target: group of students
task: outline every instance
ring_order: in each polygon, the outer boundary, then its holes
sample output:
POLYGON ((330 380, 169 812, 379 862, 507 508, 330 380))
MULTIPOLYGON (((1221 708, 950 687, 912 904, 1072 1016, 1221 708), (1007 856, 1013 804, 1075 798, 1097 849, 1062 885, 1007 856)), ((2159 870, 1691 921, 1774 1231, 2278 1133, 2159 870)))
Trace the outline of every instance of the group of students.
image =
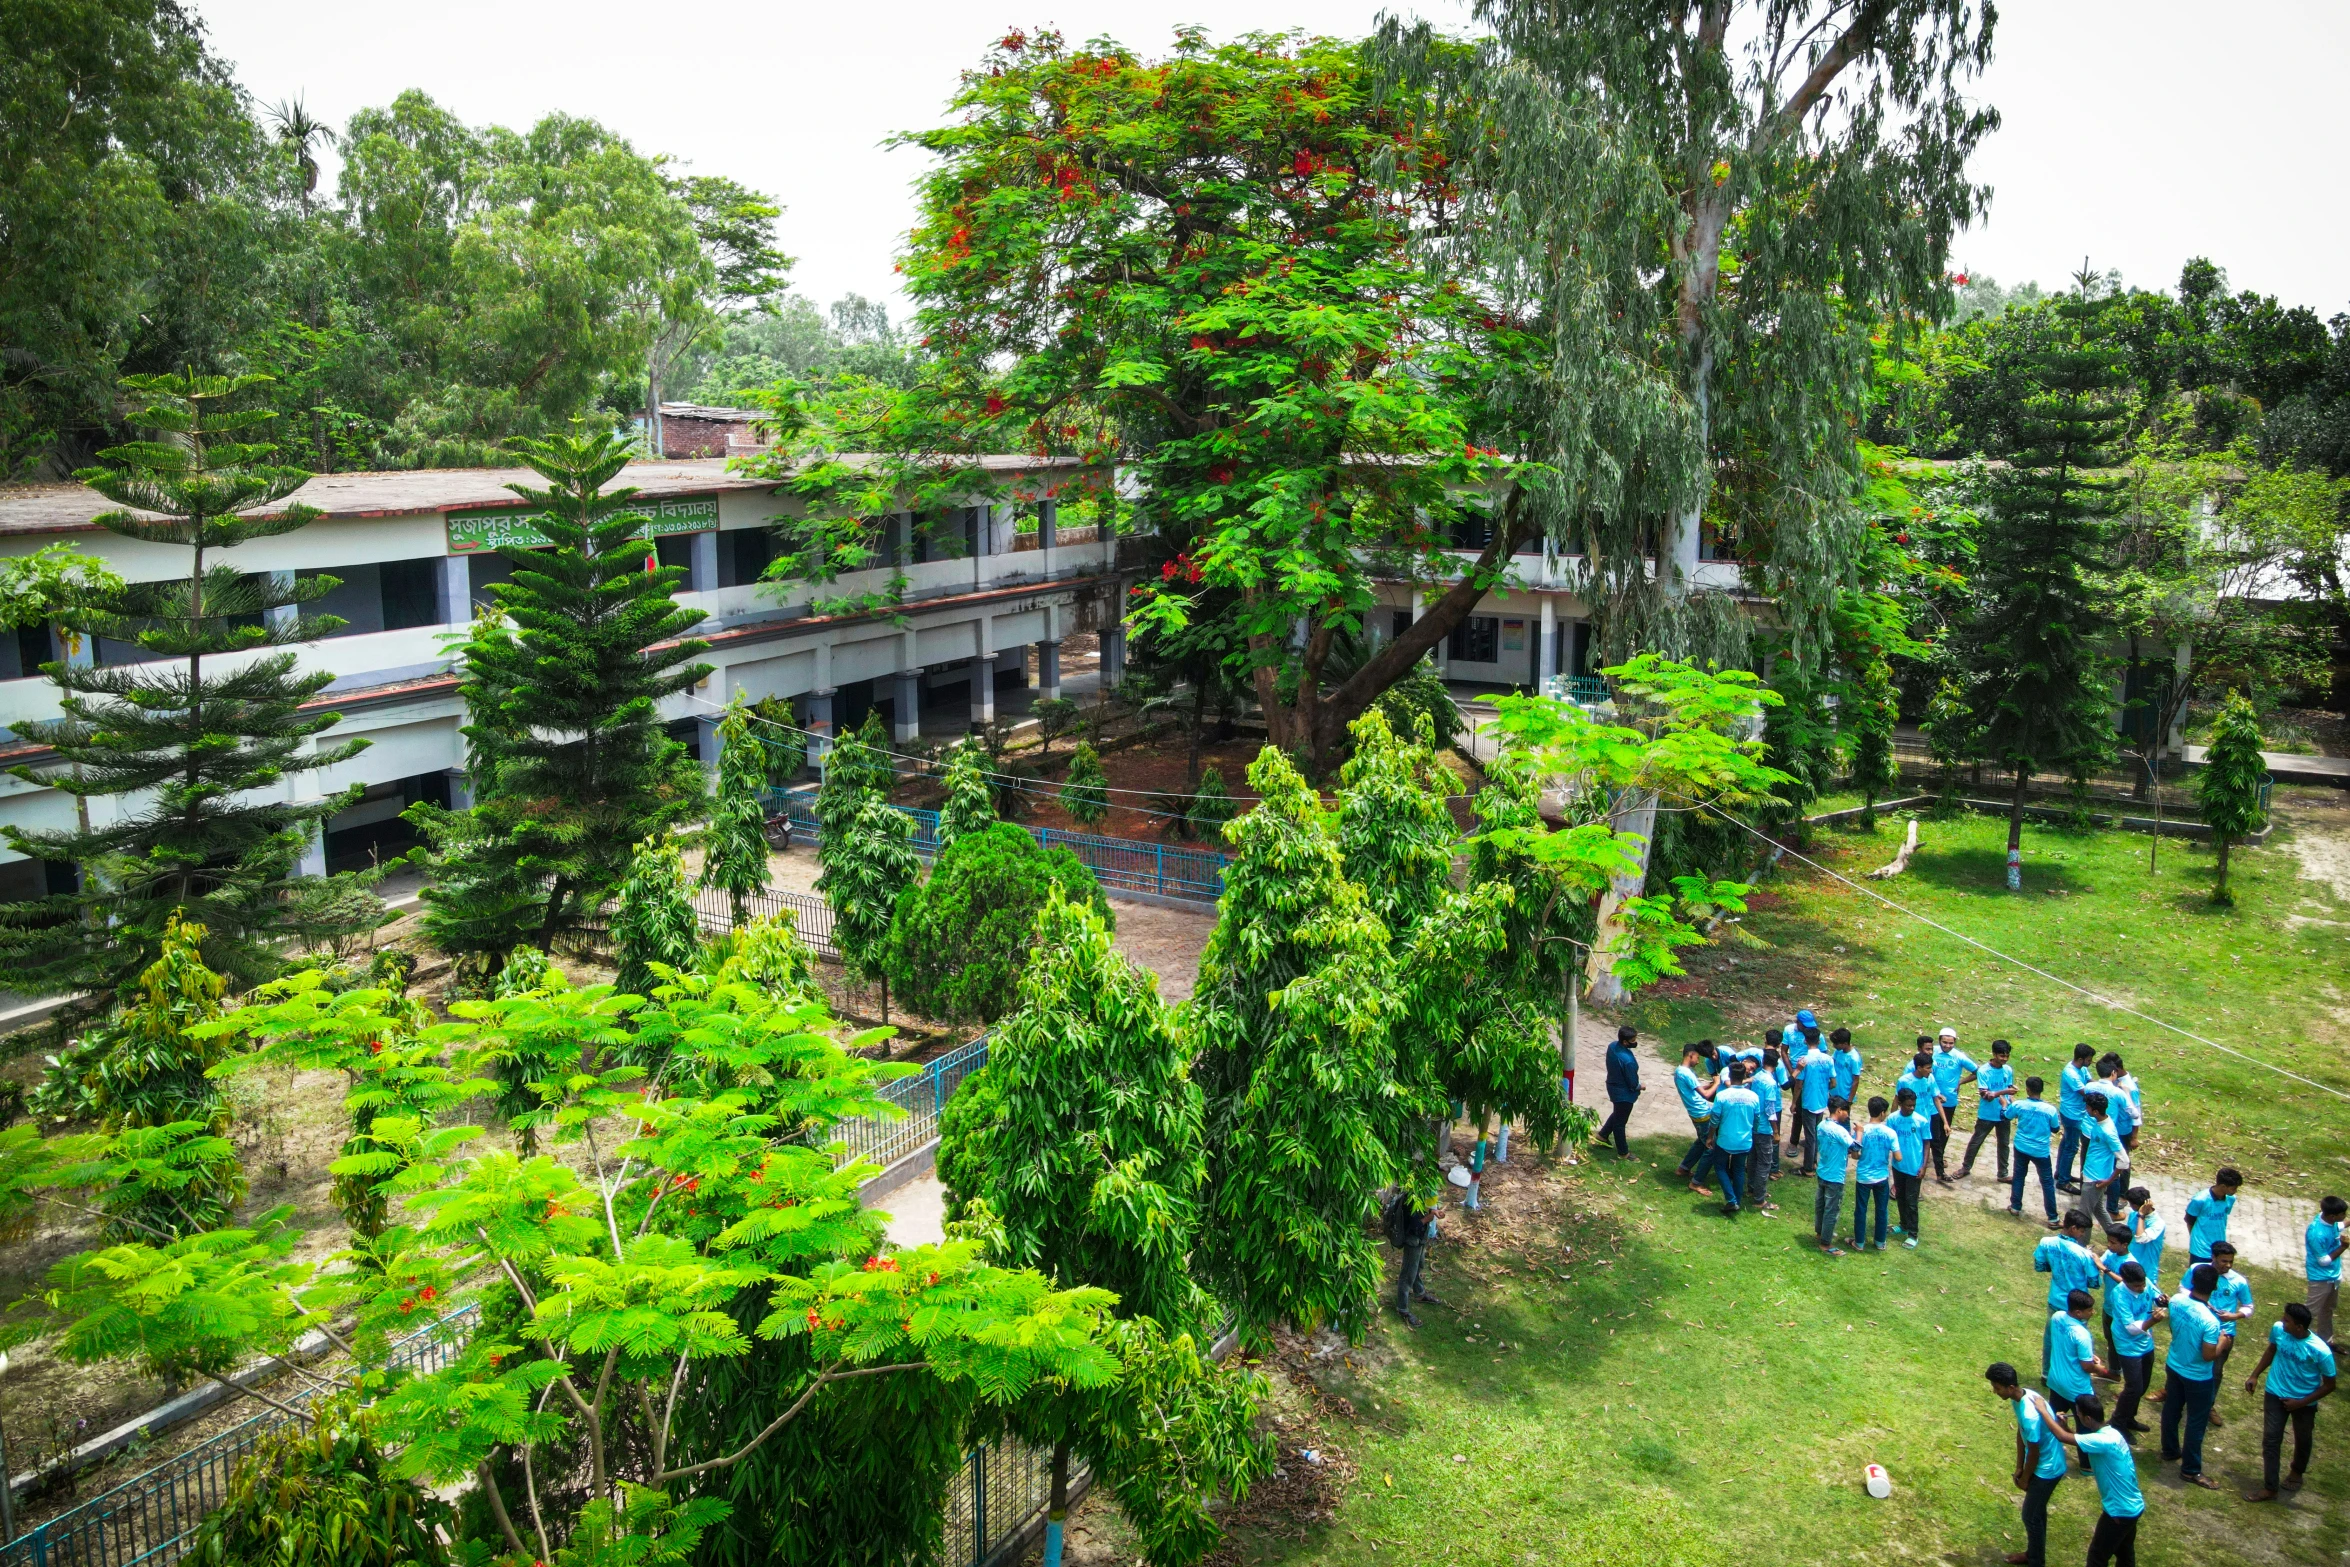
MULTIPOLYGON (((2188 1263, 2176 1291, 2166 1296, 2160 1282, 2167 1230, 2146 1187, 2127 1190, 2128 1223, 2113 1223, 2086 1206, 2068 1211, 2034 1250, 2034 1269, 2049 1276, 2040 1391, 2027 1389, 2012 1364, 1995 1362, 1985 1373, 1996 1394, 2016 1406, 2017 1456, 2014 1484, 2022 1491, 2027 1548, 2005 1558, 2018 1567, 2044 1567, 2049 1504, 2074 1451, 2096 1481, 2101 1509, 2087 1558, 2092 1567, 2133 1567, 2137 1522, 2145 1509, 2131 1440, 2150 1431, 2138 1418, 2154 1369, 2156 1327, 2167 1330, 2163 1387, 2155 1394, 2162 1461, 2179 1463, 2182 1482, 2218 1490, 2202 1466, 2206 1429, 2225 1423, 2214 1407, 2241 1327, 2256 1316, 2252 1291, 2227 1232, 2243 1184, 2239 1171, 2225 1167, 2186 1206, 2188 1263), (2109 1414, 2094 1385, 2099 1379, 2119 1384, 2109 1414), (2092 1250, 2088 1237, 2101 1227, 2105 1250, 2092 1250), (2103 1319, 2104 1355, 2090 1324, 2103 1319)), ((2262 1504, 2302 1485, 2314 1443, 2316 1405, 2336 1390, 2336 1361, 2331 1342, 2350 1203, 2329 1195, 2303 1234, 2308 1296, 2285 1306, 2244 1386, 2263 1403, 2262 1486, 2245 1499, 2262 1504), (2294 1438, 2291 1466, 2281 1468, 2286 1430, 2294 1438)))

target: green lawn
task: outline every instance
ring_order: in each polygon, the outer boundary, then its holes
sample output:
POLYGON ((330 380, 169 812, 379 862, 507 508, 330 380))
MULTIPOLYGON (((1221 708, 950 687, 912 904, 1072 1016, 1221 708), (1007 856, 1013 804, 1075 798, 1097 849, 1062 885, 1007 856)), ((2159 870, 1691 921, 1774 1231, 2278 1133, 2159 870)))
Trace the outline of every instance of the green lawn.
MULTIPOLYGON (((1447 1211, 1447 1236, 1431 1254, 1431 1287, 1448 1301, 1413 1335, 1387 1322, 1350 1370, 1336 1362, 1316 1378, 1350 1402, 1353 1416, 1325 1415, 1320 1438, 1357 1468, 1336 1515, 1302 1530, 1243 1529, 1234 1543, 1246 1564, 1710 1567, 1777 1562, 1990 1561, 2023 1543, 2010 1474, 2013 1420, 1979 1375, 1994 1358, 2035 1370, 2046 1283, 2028 1265, 2038 1230, 1958 1204, 1930 1204, 1921 1249, 1827 1260, 1808 1243, 1810 1182, 1777 1182, 1787 1212, 1732 1221, 1664 1177, 1679 1149, 1654 1139, 1639 1149, 1651 1168, 1595 1164, 1555 1174, 1524 1160, 1497 1172, 1487 1219, 1447 1211), (1895 1480, 1889 1502, 1865 1495, 1862 1467, 1882 1462, 1895 1480)), ((2286 1506, 2252 1509, 2232 1490, 2258 1479, 2258 1407, 2241 1393, 2241 1369, 2221 1407, 2231 1424, 2207 1444, 2207 1470, 2232 1489, 2194 1492, 2142 1462, 2150 1509, 2139 1547, 2145 1564, 2337 1561, 2349 1540, 2350 1408, 2324 1407, 2310 1487, 2286 1506)), ((2079 1562, 2096 1509, 2091 1482, 2067 1480, 2054 1508, 2051 1561, 2079 1562)), ((2280 1300, 2278 1279, 2255 1275, 2264 1325, 2280 1300)))
MULTIPOLYGON (((2139 1164, 2192 1177, 2223 1161, 2243 1166, 2254 1190, 2307 1195, 2350 1188, 2350 1104, 2093 1002, 1920 924, 1790 859, 1770 875, 1743 929, 1759 946, 1727 941, 1688 954, 1689 977, 1642 995, 1629 1016, 1668 1045, 1707 1035, 1748 1037, 1806 1005, 1853 1030, 1868 1062, 1868 1089, 1886 1089, 1920 1033, 1954 1025, 1979 1059, 1995 1036, 2015 1043, 2020 1076, 2055 1078, 2076 1040, 2122 1051, 2146 1089, 2150 1118, 2139 1164)), ((2213 860, 2209 849, 2166 839, 2159 874, 2149 874, 2145 834, 2026 826, 2023 894, 2004 889, 2004 821, 1968 814, 1923 819, 1920 848, 1905 876, 1867 886, 1936 922, 2208 1039, 2350 1092, 2350 914, 2323 884, 2303 878, 2281 830, 2268 846, 2235 855, 2236 906, 2225 910, 2209 902, 2213 860)), ((1816 833, 1812 857, 1852 878, 1891 859, 1906 823, 1888 816, 1873 835, 1839 828, 1816 833)))

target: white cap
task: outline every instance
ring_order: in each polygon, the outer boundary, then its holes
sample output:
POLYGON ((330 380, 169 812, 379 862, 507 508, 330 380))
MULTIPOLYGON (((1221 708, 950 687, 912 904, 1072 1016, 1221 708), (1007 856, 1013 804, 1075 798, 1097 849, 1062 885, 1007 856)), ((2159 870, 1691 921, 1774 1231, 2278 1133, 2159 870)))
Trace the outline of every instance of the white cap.
POLYGON ((1939 1037, 1948 1040, 1956 1040, 1959 1036, 1954 1028, 1945 1026, 1940 1031, 1939 1037))

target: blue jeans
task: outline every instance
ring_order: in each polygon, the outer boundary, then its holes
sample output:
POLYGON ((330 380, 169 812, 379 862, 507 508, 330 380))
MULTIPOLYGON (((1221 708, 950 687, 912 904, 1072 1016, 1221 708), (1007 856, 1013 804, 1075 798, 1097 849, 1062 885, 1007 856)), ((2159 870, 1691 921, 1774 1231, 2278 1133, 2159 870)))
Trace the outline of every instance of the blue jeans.
POLYGON ((1835 1246, 1837 1228, 1845 1190, 1844 1183, 1819 1180, 1815 1196, 1815 1234, 1824 1249, 1835 1246))
POLYGON ((1856 1182, 1854 1186, 1856 1198, 1853 1244, 1857 1247, 1863 1243, 1868 1217, 1873 1202, 1876 1215, 1874 1241, 1880 1248, 1886 1243, 1890 1189, 1889 1182, 1856 1182))
POLYGON ((1711 1127, 1709 1122, 1692 1120, 1696 1134, 1691 1147, 1679 1166, 1679 1174, 1702 1179, 1711 1141, 1711 1127))
POLYGON ((2202 1473, 2202 1444, 2218 1388, 2218 1375, 2193 1380, 2172 1371, 2168 1376, 2161 1408, 2161 1439, 2163 1459, 2180 1459, 2182 1479, 2202 1473))
POLYGON ((1726 1203, 1732 1210, 1741 1207, 1745 1173, 1749 1158, 1750 1149, 1731 1150, 1717 1147, 1715 1157, 1716 1174, 1726 1203))
POLYGON ((2066 1118, 2061 1120, 2062 1134, 2056 1158, 2055 1179, 2059 1185, 2072 1182, 2076 1160, 2084 1150, 2086 1141, 2079 1118, 2066 1118))
POLYGON ((2028 1154, 2018 1150, 2014 1156, 2011 1190, 2010 1212, 2021 1213, 2026 1172, 2036 1169, 2047 1218, 2053 1224, 2058 1218, 2055 1183, 2049 1156, 2028 1154))

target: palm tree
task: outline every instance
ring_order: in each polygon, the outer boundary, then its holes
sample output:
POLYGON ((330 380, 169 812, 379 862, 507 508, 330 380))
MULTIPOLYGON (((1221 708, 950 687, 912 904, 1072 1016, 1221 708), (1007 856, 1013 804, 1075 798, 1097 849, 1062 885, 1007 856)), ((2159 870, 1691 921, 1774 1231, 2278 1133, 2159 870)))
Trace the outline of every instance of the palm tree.
POLYGON ((309 115, 301 97, 267 108, 267 116, 276 127, 277 140, 291 150, 303 175, 302 206, 306 216, 310 211, 320 172, 319 165, 312 150, 313 144, 323 139, 331 142, 332 134, 327 126, 309 115))

